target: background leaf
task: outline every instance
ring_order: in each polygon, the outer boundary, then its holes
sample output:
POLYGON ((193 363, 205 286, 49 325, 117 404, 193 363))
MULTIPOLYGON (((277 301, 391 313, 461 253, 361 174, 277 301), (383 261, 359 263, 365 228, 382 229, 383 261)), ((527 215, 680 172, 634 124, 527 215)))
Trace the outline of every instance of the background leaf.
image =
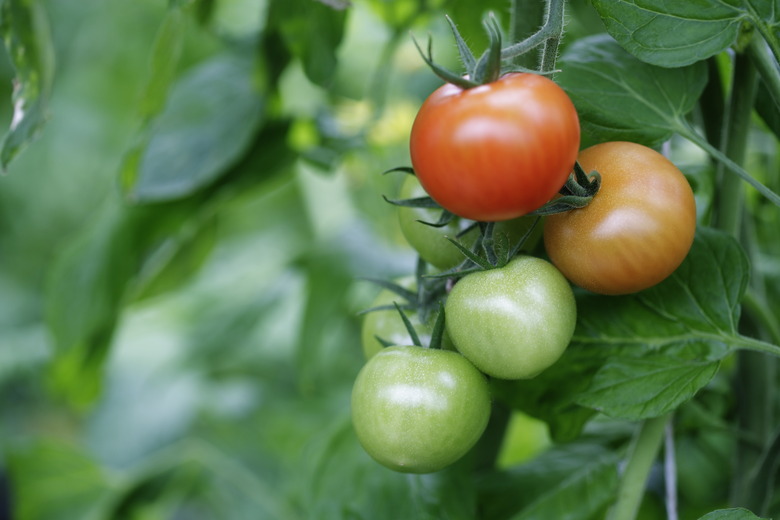
POLYGON ((744 508, 734 508, 732 509, 724 509, 713 511, 703 516, 698 520, 761 520, 760 518, 744 508))
POLYGON ((594 35, 576 41, 566 49, 559 62, 560 71, 556 76, 556 80, 567 92, 577 108, 583 131, 596 141, 627 140, 651 146, 659 144, 667 139, 681 127, 680 122, 694 107, 706 84, 707 78, 706 66, 702 63, 675 69, 668 69, 646 64, 627 53, 608 35, 594 35))
POLYGON ((217 57, 199 66, 181 79, 173 88, 167 105, 161 114, 150 123, 149 136, 142 138, 142 144, 129 151, 122 172, 123 182, 129 197, 138 202, 166 201, 186 196, 213 182, 240 158, 252 141, 261 121, 265 102, 254 80, 255 69, 251 60, 226 55, 217 57))
POLYGON ((524 464, 510 470, 489 475, 479 481, 480 503, 484 504, 483 517, 493 519, 547 519, 551 518, 573 520, 577 519, 584 520, 593 518, 609 504, 617 491, 618 477, 617 469, 618 457, 616 453, 612 453, 597 444, 582 441, 555 447, 524 464), (566 504, 576 503, 578 507, 572 508, 566 504))
POLYGON ((45 518, 53 520, 67 520, 75 516, 86 519, 95 518, 105 509, 110 499, 113 488, 111 474, 81 449, 63 442, 52 441, 43 443, 36 443, 23 450, 16 451, 9 459, 9 473, 13 483, 14 517, 22 519, 45 518), (39 499, 47 496, 46 500, 39 499))
POLYGON ((325 1, 321 0, 286 0, 272 2, 269 14, 269 23, 278 29, 287 47, 301 62, 307 78, 315 84, 327 87, 332 82, 337 63, 337 51, 343 37, 347 3, 340 0, 325 1))
POLYGON ((42 4, 33 0, 3 0, 0 4, 0 31, 16 74, 13 96, 13 116, 9 131, 3 140, 0 152, 0 165, 4 170, 22 148, 33 139, 46 121, 48 101, 54 73, 54 52, 46 13, 42 4))

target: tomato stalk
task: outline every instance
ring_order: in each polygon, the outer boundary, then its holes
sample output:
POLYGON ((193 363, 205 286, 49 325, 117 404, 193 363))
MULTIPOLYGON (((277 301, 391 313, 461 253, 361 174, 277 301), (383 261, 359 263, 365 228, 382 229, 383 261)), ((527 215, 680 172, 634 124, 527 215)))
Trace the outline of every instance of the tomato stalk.
POLYGON ((661 447, 670 415, 666 415, 647 420, 642 423, 632 441, 628 451, 628 459, 621 480, 617 500, 607 516, 608 520, 631 520, 636 518, 644 493, 649 473, 661 447))
MULTIPOLYGON (((529 2, 525 0, 513 0, 511 7, 510 32, 510 41, 514 42, 518 42, 536 33, 544 24, 546 17, 547 7, 545 2, 529 2)), ((539 67, 539 56, 529 52, 514 57, 511 61, 515 66, 531 69, 535 69, 539 67)))
MULTIPOLYGON (((549 46, 554 45, 556 51, 563 29, 565 0, 548 0, 545 19, 545 23, 539 31, 529 37, 502 50, 501 58, 505 60, 511 59, 524 54, 542 45, 549 46)), ((542 68, 543 72, 549 69, 542 68)), ((547 52, 548 56, 551 54, 547 52)))
MULTIPOLYGON (((737 402, 737 421, 741 430, 747 432, 764 446, 769 442, 771 431, 771 393, 769 389, 773 388, 774 363, 762 352, 741 351, 738 355, 735 379, 737 402)), ((740 53, 735 56, 731 94, 727 108, 722 147, 726 157, 736 165, 741 165, 745 160, 753 106, 758 79, 755 68, 748 55, 740 53)), ((742 217, 744 210, 744 188, 736 177, 725 174, 722 165, 718 170, 717 212, 714 216, 715 225, 737 237, 740 235, 742 217)), ((731 498, 733 503, 753 507, 761 504, 749 504, 752 471, 760 461, 762 448, 740 440, 737 445, 737 452, 734 475, 741 477, 733 480, 731 498)))
POLYGON ((771 52, 765 41, 759 38, 753 38, 750 43, 746 51, 749 55, 753 64, 759 72, 776 106, 780 107, 780 67, 775 57, 771 52))

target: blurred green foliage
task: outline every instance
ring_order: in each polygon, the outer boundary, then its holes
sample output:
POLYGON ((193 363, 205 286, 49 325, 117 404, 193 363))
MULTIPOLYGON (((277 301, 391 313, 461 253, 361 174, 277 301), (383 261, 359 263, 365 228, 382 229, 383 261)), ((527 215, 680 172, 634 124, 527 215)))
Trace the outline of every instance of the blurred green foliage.
MULTIPOLYGON (((431 475, 400 475, 375 464, 358 444, 349 419, 350 389, 363 359, 358 311, 367 308, 380 290, 360 278, 394 278, 413 273, 417 257, 401 236, 394 207, 380 201, 383 194, 395 196, 402 177, 380 173, 408 163, 408 134, 419 103, 441 82, 425 67, 411 40, 432 36, 435 59, 454 68, 458 55, 442 13, 450 13, 475 51, 486 43, 481 16, 492 8, 508 33, 533 31, 533 20, 511 20, 506 0, 169 0, 0 0, 0 32, 29 53, 0 53, 0 125, 10 129, 2 156, 8 170, 0 179, 0 519, 8 506, 17 520, 347 519, 538 518, 588 497, 572 518, 598 518, 616 492, 618 461, 633 430, 627 423, 605 419, 572 398, 586 382, 562 368, 532 383, 504 389, 504 401, 546 421, 496 406, 488 431, 472 455, 447 470, 431 475), (473 479, 470 471, 481 458, 497 460, 498 469, 473 479), (4 476, 10 483, 10 506, 4 495, 4 476)), ((717 470, 729 463, 735 441, 723 419, 734 407, 727 374, 720 374, 677 412, 682 517, 694 518, 724 503, 729 476, 717 470)), ((751 194, 749 230, 760 247, 750 253, 763 277, 774 283, 778 278, 777 210, 751 194)), ((675 153, 695 187, 702 218, 712 207, 712 169, 692 147, 676 142, 675 153)), ((570 0, 564 49, 576 56, 575 42, 605 29, 589 0, 570 0)), ((767 184, 777 186, 777 143, 763 127, 747 160, 767 184)), ((660 475, 652 474, 643 512, 647 518, 659 518, 660 475)))

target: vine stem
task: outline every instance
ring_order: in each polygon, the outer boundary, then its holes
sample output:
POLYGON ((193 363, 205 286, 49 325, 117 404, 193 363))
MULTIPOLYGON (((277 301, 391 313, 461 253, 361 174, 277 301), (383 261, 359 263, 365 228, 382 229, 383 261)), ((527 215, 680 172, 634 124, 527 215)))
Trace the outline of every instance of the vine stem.
POLYGON ((523 40, 503 49, 501 55, 502 60, 508 60, 525 53, 541 45, 544 45, 542 61, 543 66, 551 62, 553 67, 549 68, 542 68, 543 71, 552 71, 557 58, 557 49, 562 35, 564 23, 564 12, 565 0, 547 0, 547 6, 545 20, 544 24, 539 31, 523 40))
POLYGON ((745 350, 767 354, 777 357, 780 357, 780 346, 750 337, 744 336, 737 336, 735 339, 734 346, 740 349, 745 350))
MULTIPOLYGON (((742 304, 760 324, 769 335, 771 339, 776 345, 780 345, 780 321, 776 315, 769 311, 768 307, 765 301, 756 294, 754 290, 748 290, 743 297, 742 304)), ((777 352, 772 352, 780 355, 780 347, 777 352)))
POLYGON ((753 37, 748 47, 747 51, 754 65, 760 74, 776 106, 780 107, 780 66, 765 41, 760 38, 753 37))
POLYGON ((780 60, 780 42, 772 30, 764 20, 758 13, 753 12, 753 18, 754 24, 758 31, 771 49, 772 52, 777 60, 780 60))
POLYGON ((735 162, 727 157, 725 154, 713 146, 689 126, 687 122, 681 122, 676 131, 683 137, 699 147, 725 166, 728 170, 735 174, 754 188, 771 202, 780 207, 780 196, 762 183, 754 178, 735 162))
POLYGON ((647 420, 642 423, 632 441, 628 451, 628 459, 621 479, 616 502, 609 513, 608 520, 632 520, 636 518, 645 490, 648 477, 653 464, 656 459, 665 436, 666 426, 672 415, 669 414, 647 420))

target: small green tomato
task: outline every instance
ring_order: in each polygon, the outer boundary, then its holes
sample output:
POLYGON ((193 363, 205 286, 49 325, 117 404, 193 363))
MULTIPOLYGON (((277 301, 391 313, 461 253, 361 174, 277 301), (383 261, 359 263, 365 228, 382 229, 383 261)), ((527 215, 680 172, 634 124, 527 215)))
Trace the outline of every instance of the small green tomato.
POLYGON ((387 347, 371 358, 361 370, 354 384, 352 395, 352 420, 358 439, 368 454, 381 464, 396 471, 411 473, 426 473, 438 471, 458 460, 477 442, 486 427, 490 412, 490 395, 486 378, 466 359, 456 352, 410 346, 387 347))

